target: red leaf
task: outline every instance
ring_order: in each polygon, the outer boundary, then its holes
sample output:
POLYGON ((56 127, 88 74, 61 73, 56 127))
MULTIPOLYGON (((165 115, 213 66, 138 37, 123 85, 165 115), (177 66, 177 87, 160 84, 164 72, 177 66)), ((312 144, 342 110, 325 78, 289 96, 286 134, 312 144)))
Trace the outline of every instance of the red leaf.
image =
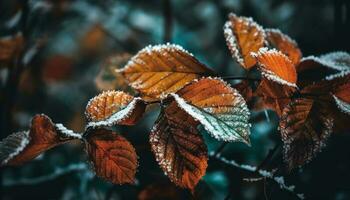
POLYGON ((86 139, 86 149, 95 171, 96 175, 109 181, 115 184, 134 183, 135 175, 138 164, 137 163, 137 156, 134 148, 125 138, 118 134, 112 131, 104 129, 97 129, 89 131, 86 139))

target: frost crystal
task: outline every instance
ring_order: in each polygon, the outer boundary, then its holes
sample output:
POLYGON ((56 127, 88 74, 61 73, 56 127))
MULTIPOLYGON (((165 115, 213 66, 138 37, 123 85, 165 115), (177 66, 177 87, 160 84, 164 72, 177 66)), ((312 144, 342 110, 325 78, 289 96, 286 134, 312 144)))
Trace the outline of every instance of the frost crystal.
POLYGON ((350 115, 350 104, 342 100, 336 96, 334 95, 332 95, 335 101, 338 108, 343 112, 349 115, 350 115))
POLYGON ((62 133, 67 136, 70 137, 80 139, 82 138, 81 134, 73 132, 73 131, 68 129, 62 124, 55 124, 56 129, 61 133, 62 133))

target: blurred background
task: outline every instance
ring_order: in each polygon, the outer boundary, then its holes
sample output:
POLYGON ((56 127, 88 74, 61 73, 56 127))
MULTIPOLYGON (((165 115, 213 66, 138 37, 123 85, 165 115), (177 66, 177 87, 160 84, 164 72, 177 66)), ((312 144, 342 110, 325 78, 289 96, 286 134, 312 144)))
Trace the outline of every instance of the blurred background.
MULTIPOLYGON (((223 34, 223 27, 229 12, 251 17, 265 28, 278 28, 298 42, 304 56, 318 55, 337 50, 350 52, 350 0, 181 0, 95 0, 78 1, 70 0, 0 0, 0 39, 16 38, 18 48, 24 48, 23 53, 19 56, 23 62, 2 62, 0 68, 1 98, 1 139, 15 131, 27 129, 32 116, 38 113, 44 113, 51 117, 54 122, 60 122, 77 132, 84 131, 85 122, 84 111, 87 101, 103 90, 129 88, 117 88, 118 82, 110 68, 111 63, 121 68, 125 59, 117 60, 135 54, 146 45, 170 42, 181 45, 203 62, 223 76, 240 75, 244 72, 233 60, 226 46, 223 34)), ((280 189, 278 185, 268 180, 263 180, 251 183, 243 180, 251 175, 211 159, 205 177, 200 183, 193 198, 188 191, 174 187, 160 169, 151 152, 148 140, 148 134, 159 112, 159 109, 153 109, 134 127, 115 127, 116 131, 122 134, 135 146, 139 159, 139 167, 136 175, 137 181, 135 185, 113 185, 94 176, 86 160, 86 156, 80 143, 61 146, 47 152, 28 164, 21 166, 1 169, 1 195, 2 199, 189 199, 295 199, 295 195, 280 189)), ((304 193, 307 199, 330 199, 341 200, 350 199, 350 134, 338 134, 331 137, 326 148, 309 164, 304 168, 283 174, 288 184, 296 186, 296 193, 304 193)), ((238 162, 257 166, 264 160, 269 150, 281 141, 277 128, 278 121, 274 112, 252 112, 252 147, 236 143, 228 144, 221 154, 238 162)), ((204 134, 209 151, 215 151, 221 144, 204 134)), ((265 165, 266 170, 282 166, 281 155, 265 165)))

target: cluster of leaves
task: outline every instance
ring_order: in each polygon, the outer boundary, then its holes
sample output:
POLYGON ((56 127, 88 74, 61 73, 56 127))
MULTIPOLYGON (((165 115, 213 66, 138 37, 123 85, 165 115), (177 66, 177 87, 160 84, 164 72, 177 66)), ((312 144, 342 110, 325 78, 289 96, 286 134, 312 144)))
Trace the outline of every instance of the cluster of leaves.
POLYGON ((309 57, 303 58, 297 44, 285 34, 273 29, 264 29, 251 19, 230 14, 229 19, 224 26, 224 35, 233 57, 247 72, 247 79, 232 87, 222 79, 213 71, 180 46, 171 44, 149 46, 143 49, 130 59, 122 69, 118 65, 130 56, 116 59, 116 63, 110 63, 116 77, 118 88, 130 89, 136 91, 134 96, 122 91, 106 91, 90 100, 86 108, 85 114, 88 122, 84 133, 80 134, 67 129, 61 124, 54 124, 46 115, 38 115, 34 117, 29 131, 14 133, 3 140, 0 144, 0 161, 2 165, 17 165, 29 161, 50 148, 69 141, 80 140, 84 143, 90 160, 97 175, 117 184, 133 183, 137 167, 137 156, 133 147, 124 137, 110 130, 110 127, 121 125, 134 125, 155 102, 161 106, 161 112, 151 131, 149 139, 155 158, 164 172, 176 185, 193 190, 206 171, 208 156, 207 147, 198 129, 199 124, 214 138, 221 141, 250 143, 250 129, 248 104, 254 109, 273 109, 281 117, 279 127, 284 145, 284 157, 290 169, 302 165, 314 157, 324 145, 326 140, 333 130, 340 131, 350 129, 344 122, 349 119, 350 109, 350 55, 343 53, 333 53, 318 57, 309 57), (255 67, 261 72, 261 79, 257 80, 248 76, 256 74, 255 67))

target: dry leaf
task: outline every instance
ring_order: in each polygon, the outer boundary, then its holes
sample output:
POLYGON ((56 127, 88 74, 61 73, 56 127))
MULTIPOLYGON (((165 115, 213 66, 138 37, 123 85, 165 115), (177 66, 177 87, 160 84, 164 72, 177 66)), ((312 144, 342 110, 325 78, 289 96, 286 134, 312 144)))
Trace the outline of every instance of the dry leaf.
POLYGON ((161 113, 150 134, 150 141, 152 150, 160 166, 165 173, 175 185, 193 190, 206 171, 208 155, 206 146, 199 132, 195 127, 199 124, 194 119, 179 107, 175 102, 171 102, 161 113))
POLYGON ((0 63, 4 63, 6 64, 13 60, 14 58, 18 56, 23 48, 24 42, 23 36, 21 34, 17 34, 16 36, 9 38, 0 39, 0 63))
POLYGON ((213 72, 203 64, 198 61, 195 57, 180 46, 171 44, 161 45, 149 46, 143 49, 134 56, 122 70, 118 70, 125 78, 129 82, 130 86, 139 91, 142 95, 158 99, 163 94, 175 92, 183 87, 184 85, 193 80, 200 77, 212 74, 213 72))
POLYGON ((227 45, 231 53, 233 58, 242 66, 246 69, 250 69, 256 64, 256 60, 251 56, 251 52, 257 52, 261 47, 265 46, 265 33, 262 27, 255 22, 250 18, 243 17, 239 17, 232 13, 229 14, 229 20, 225 23, 224 28, 224 33, 226 40, 227 45))
POLYGON ((199 121, 210 134, 218 140, 229 141, 238 141, 250 144, 249 134, 250 136, 250 123, 248 122, 250 114, 245 101, 238 91, 233 88, 221 79, 215 78, 202 78, 202 79, 194 81, 186 86, 175 94, 171 94, 170 98, 174 98, 178 105, 194 118, 199 121))
POLYGON ((0 156, 2 165, 19 165, 23 163, 33 159, 45 151, 53 147, 70 140, 75 139, 80 139, 81 135, 73 132, 67 129, 61 124, 54 124, 47 116, 42 114, 34 116, 31 123, 31 127, 29 131, 19 132, 11 134, 0 143, 0 156))
POLYGON ((146 106, 145 102, 139 97, 135 98, 127 93, 120 91, 106 91, 91 99, 88 103, 86 109, 85 114, 89 122, 88 127, 108 126, 112 126, 116 124, 123 125, 134 125, 142 116, 145 110, 146 106))
POLYGON ((327 139, 331 134, 333 127, 333 120, 329 113, 315 101, 311 99, 295 99, 283 110, 283 114, 281 118, 279 126, 284 144, 284 159, 290 170, 296 167, 301 166, 310 161, 318 153, 319 153, 324 146, 327 139))
POLYGON ((287 35, 283 34, 280 30, 276 29, 265 29, 266 35, 266 37, 269 43, 270 44, 275 48, 279 50, 284 54, 287 55, 294 65, 297 65, 302 57, 302 54, 296 42, 287 35))
POLYGON ((137 156, 134 148, 125 138, 118 134, 112 131, 104 129, 95 129, 89 131, 86 137, 86 149, 90 159, 93 165, 96 175, 109 181, 115 184, 134 183, 135 179, 135 175, 138 164, 137 163, 137 156))

